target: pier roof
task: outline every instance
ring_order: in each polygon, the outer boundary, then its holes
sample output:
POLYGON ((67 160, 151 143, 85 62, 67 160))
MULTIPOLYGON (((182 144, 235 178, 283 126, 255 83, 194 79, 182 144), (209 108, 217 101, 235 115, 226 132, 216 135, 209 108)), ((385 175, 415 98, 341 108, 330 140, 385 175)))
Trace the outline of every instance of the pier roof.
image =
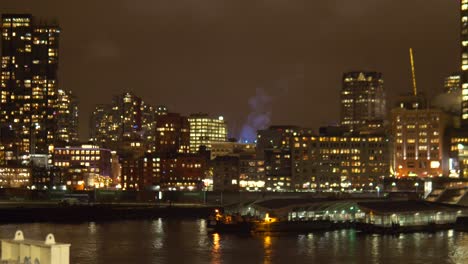
POLYGON ((358 205, 361 210, 368 211, 372 211, 385 214, 390 213, 415 212, 432 211, 448 212, 449 211, 457 211, 463 209, 468 209, 465 207, 449 205, 445 205, 424 201, 408 200, 410 201, 384 201, 376 202, 378 201, 366 202, 358 202, 358 205))

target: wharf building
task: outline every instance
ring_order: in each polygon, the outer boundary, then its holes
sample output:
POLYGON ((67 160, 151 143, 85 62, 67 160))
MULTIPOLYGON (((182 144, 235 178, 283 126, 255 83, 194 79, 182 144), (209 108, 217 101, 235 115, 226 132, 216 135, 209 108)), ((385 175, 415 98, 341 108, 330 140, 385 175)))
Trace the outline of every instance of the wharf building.
POLYGON ((98 188, 107 187, 111 184, 113 176, 112 173, 112 153, 110 149, 102 148, 96 145, 86 144, 77 147, 73 146, 69 146, 57 148, 54 149, 54 166, 58 169, 63 186, 64 185, 69 189, 76 189, 81 190, 89 188, 98 188))
POLYGON ((121 164, 122 168, 121 179, 121 185, 124 190, 149 190, 178 191, 198 191, 203 190, 205 177, 207 170, 207 159, 204 155, 196 154, 159 155, 153 153, 145 153, 141 156, 132 158, 126 157, 122 157, 121 164))
POLYGON ((291 150, 292 158, 292 177, 295 189, 305 191, 351 191, 358 192, 367 191, 378 192, 382 189, 383 179, 389 175, 389 139, 383 134, 361 135, 354 133, 337 133, 330 128, 321 128, 321 133, 318 135, 298 135, 292 138, 291 150))
POLYGON ((228 155, 218 156, 210 161, 213 175, 213 191, 243 191, 252 192, 265 191, 265 164, 264 160, 258 158, 255 153, 242 152, 244 153, 233 153, 228 155))
POLYGON ((4 147, 9 161, 16 160, 22 163, 28 160, 30 154, 51 154, 56 136, 56 108, 58 83, 57 75, 59 56, 59 41, 61 29, 54 23, 39 23, 31 14, 3 14, 1 20, 1 69, 0 92, 0 137, 4 147))
POLYGON ((199 151, 200 147, 204 146, 207 150, 211 150, 211 144, 214 142, 226 142, 228 133, 227 125, 223 117, 212 118, 207 115, 209 114, 199 113, 197 114, 191 114, 188 118, 189 123, 190 127, 190 152, 195 153, 199 151))
POLYGON ((392 171, 395 177, 432 177, 448 175, 448 156, 449 150, 445 141, 446 128, 450 126, 450 117, 443 110, 427 107, 425 98, 421 95, 416 94, 401 97, 398 104, 391 112, 391 122, 393 141, 392 171))
POLYGON ((377 72, 370 72, 357 71, 353 72, 348 72, 343 74, 341 97, 341 125, 347 127, 349 131, 357 131, 381 128, 386 117, 386 97, 383 85, 384 82, 381 73, 377 72))

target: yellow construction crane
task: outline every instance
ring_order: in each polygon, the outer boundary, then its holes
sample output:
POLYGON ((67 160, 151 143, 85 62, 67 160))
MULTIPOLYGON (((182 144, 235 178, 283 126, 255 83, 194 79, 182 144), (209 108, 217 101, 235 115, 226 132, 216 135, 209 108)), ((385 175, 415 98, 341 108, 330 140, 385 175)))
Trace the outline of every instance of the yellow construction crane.
POLYGON ((412 74, 413 90, 414 96, 417 96, 417 90, 416 79, 415 70, 414 61, 413 52, 412 48, 409 49, 410 57, 411 68, 412 74))

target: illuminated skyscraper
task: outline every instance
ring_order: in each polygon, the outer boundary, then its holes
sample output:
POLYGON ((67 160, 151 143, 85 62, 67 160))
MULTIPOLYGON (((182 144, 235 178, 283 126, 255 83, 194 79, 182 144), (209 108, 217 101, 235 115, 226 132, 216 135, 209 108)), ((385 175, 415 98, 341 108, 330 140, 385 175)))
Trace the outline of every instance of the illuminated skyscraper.
POLYGON ((56 128, 55 115, 55 109, 57 94, 57 74, 59 54, 59 40, 60 30, 57 25, 36 24, 32 16, 28 14, 3 14, 1 24, 1 72, 0 107, 1 137, 10 157, 19 157, 27 159, 30 154, 47 154, 52 151, 56 128))
POLYGON ((460 37, 461 43, 461 71, 462 69, 461 76, 462 100, 461 115, 462 125, 467 127, 468 123, 468 0, 461 0, 461 33, 460 37))
POLYGON ((155 117, 155 110, 150 106, 144 103, 141 98, 129 92, 114 97, 112 104, 108 105, 101 105, 97 106, 91 117, 90 130, 91 141, 101 146, 114 149, 120 143, 125 139, 133 139, 138 138, 146 143, 154 141, 155 117))
POLYGON ((206 114, 199 113, 190 115, 188 119, 190 126, 190 152, 194 153, 198 152, 200 146, 204 146, 210 149, 212 142, 223 142, 227 141, 227 125, 222 116, 215 118, 211 118, 206 114))
POLYGON ((57 130, 56 135, 56 140, 57 144, 64 144, 75 143, 79 141, 78 134, 78 104, 76 96, 73 95, 71 91, 66 91, 59 89, 57 94, 56 113, 57 130))
POLYGON ((445 93, 459 93, 461 89, 461 82, 460 73, 455 73, 445 78, 444 85, 444 89, 445 93))
POLYGON ((377 72, 348 72, 343 75, 343 85, 341 93, 341 124, 346 127, 351 131, 363 129, 367 129, 370 126, 375 126, 375 122, 378 121, 382 122, 385 118, 386 112, 386 102, 383 84, 382 74, 377 72))

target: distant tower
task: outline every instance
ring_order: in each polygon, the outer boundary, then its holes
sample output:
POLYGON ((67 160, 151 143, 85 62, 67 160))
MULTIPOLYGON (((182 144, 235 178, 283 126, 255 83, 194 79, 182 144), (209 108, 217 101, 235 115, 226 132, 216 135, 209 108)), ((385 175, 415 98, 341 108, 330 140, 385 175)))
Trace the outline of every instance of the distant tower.
POLYGON ((53 148, 56 128, 55 107, 57 96, 57 75, 59 55, 59 40, 60 30, 57 25, 36 24, 31 14, 3 14, 1 22, 2 35, 1 40, 1 66, 0 107, 1 141, 6 143, 9 155, 27 158, 29 154, 49 154, 53 148))
POLYGON ((145 146, 151 148, 149 145, 154 139, 155 119, 155 109, 151 106, 147 105, 141 98, 129 92, 114 96, 112 103, 107 105, 98 105, 92 114, 90 120, 90 140, 102 147, 111 148, 115 148, 121 144, 124 140, 133 139, 138 139, 145 142, 145 146))
POLYGON ((208 114, 203 113, 199 113, 190 115, 188 119, 190 127, 190 152, 194 153, 198 152, 198 151, 201 146, 205 146, 208 150, 211 149, 211 142, 227 142, 227 125, 223 117, 213 118, 209 117, 208 114))
POLYGON ((348 72, 343 75, 343 85, 341 93, 341 124, 346 127, 351 131, 358 130, 370 122, 377 121, 384 121, 386 114, 386 102, 385 93, 383 87, 383 83, 382 74, 377 72, 360 72, 348 72))
POLYGON ((445 78, 444 83, 444 92, 447 93, 460 93, 461 91, 461 74, 459 73, 455 73, 445 78))
POLYGON ((56 141, 58 144, 71 143, 76 143, 79 141, 78 134, 78 102, 76 96, 73 95, 71 91, 67 91, 59 89, 57 94, 56 111, 56 120, 57 126, 56 137, 56 141))

